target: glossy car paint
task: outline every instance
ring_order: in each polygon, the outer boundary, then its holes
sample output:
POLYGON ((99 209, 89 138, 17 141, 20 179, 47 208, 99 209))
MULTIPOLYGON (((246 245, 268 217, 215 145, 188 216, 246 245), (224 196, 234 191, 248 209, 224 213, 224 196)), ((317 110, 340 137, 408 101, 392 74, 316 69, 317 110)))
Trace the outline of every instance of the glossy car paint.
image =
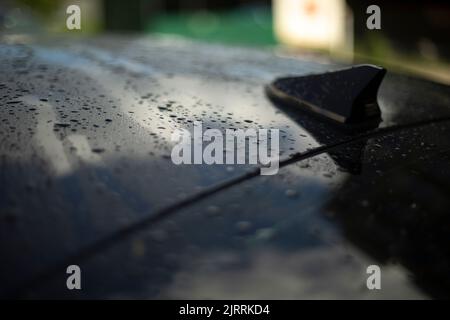
POLYGON ((346 132, 309 114, 273 102, 264 95, 264 86, 278 77, 337 70, 340 66, 300 60, 275 52, 194 43, 176 39, 106 37, 85 40, 63 39, 41 40, 3 38, 0 48, 0 117, 1 253, 0 292, 4 297, 125 298, 418 298, 449 296, 450 285, 446 274, 450 258, 448 225, 450 88, 426 81, 388 73, 380 89, 379 102, 383 119, 378 128, 356 133, 346 132), (251 165, 174 165, 170 159, 172 131, 179 128, 191 130, 194 119, 211 128, 277 128, 281 130, 281 170, 277 176, 259 177, 259 168, 251 165), (83 291, 67 291, 65 267, 77 263, 83 271, 83 291), (383 270, 383 290, 371 291, 366 288, 366 266, 377 263, 383 270))

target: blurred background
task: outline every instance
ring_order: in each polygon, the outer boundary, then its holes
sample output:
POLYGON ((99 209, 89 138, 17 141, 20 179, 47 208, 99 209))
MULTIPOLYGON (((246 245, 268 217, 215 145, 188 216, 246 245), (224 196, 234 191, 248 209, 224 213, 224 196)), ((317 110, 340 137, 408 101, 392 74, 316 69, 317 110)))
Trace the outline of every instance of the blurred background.
POLYGON ((395 71, 419 76, 450 85, 450 2, 446 0, 415 1, 401 0, 372 1, 358 0, 125 0, 0 0, 0 34, 42 34, 65 33, 69 36, 90 36, 102 33, 133 33, 178 36, 202 41, 245 46, 270 47, 285 51, 291 54, 348 63, 371 63, 380 64, 395 71), (66 30, 66 8, 73 4, 80 5, 82 30, 77 31, 66 30), (366 12, 367 6, 377 4, 381 9, 381 30, 368 30, 365 22, 369 16, 366 12))

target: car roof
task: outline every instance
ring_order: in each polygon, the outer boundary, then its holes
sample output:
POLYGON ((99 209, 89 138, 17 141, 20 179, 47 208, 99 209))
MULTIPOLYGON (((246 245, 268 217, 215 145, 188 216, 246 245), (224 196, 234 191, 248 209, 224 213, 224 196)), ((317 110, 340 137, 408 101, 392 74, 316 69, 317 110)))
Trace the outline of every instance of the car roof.
POLYGON ((450 284, 438 280, 448 263, 445 208, 449 208, 447 198, 450 95, 448 87, 423 80, 388 72, 378 95, 383 120, 377 128, 357 134, 342 131, 310 115, 275 104, 264 95, 264 86, 280 76, 308 74, 340 69, 339 65, 314 62, 291 57, 276 51, 229 47, 191 42, 174 38, 116 37, 85 39, 30 39, 26 41, 4 41, 0 46, 1 137, 2 223, 0 232, 2 259, 1 283, 4 295, 88 297, 231 297, 240 291, 243 298, 255 296, 269 297, 275 290, 280 297, 365 297, 373 294, 347 283, 354 273, 360 282, 367 264, 385 264, 394 285, 407 297, 447 294, 450 284), (205 127, 221 129, 280 128, 281 171, 275 176, 262 177, 255 165, 208 165, 176 166, 170 159, 172 132, 177 129, 191 130, 194 120, 202 121, 205 127), (60 287, 68 263, 81 265, 90 284, 82 295, 60 287), (257 283, 273 277, 265 286, 257 283))

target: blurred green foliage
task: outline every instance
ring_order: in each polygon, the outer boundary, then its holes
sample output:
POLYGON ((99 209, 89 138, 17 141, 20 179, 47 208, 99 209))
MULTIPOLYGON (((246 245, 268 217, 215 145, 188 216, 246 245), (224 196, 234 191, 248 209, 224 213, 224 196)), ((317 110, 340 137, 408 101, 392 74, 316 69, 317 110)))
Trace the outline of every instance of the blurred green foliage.
POLYGON ((167 13, 158 15, 149 21, 147 31, 154 33, 172 34, 209 42, 216 42, 232 44, 265 46, 268 45, 275 45, 277 42, 273 34, 272 19, 272 15, 269 7, 263 8, 242 9, 227 11, 214 11, 216 12, 205 11, 178 13, 167 13))
POLYGON ((24 5, 32 9, 33 12, 42 16, 47 17, 45 16, 50 16, 59 8, 61 1, 55 0, 17 0, 15 1, 19 4, 24 5))

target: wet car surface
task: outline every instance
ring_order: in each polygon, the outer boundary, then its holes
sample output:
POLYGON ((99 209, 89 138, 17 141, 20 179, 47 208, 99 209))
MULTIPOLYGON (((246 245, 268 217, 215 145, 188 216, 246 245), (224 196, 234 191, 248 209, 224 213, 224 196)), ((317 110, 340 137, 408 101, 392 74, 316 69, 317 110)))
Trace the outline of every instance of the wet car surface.
POLYGON ((378 128, 356 133, 342 131, 310 115, 269 100, 264 93, 264 86, 278 77, 336 70, 341 66, 299 60, 274 52, 200 44, 171 39, 106 37, 87 40, 18 41, 4 38, 0 48, 1 187, 1 294, 5 296, 88 298, 345 298, 417 298, 449 296, 450 284, 445 276, 450 259, 448 216, 450 129, 450 91, 448 87, 418 79, 388 73, 380 89, 379 100, 383 120, 378 128), (170 159, 172 131, 181 128, 191 130, 195 119, 210 128, 280 128, 281 170, 276 176, 260 176, 258 167, 250 165, 174 165, 170 159), (380 263, 385 270, 384 291, 372 292, 365 287, 366 266, 380 263), (80 264, 84 279, 82 292, 67 291, 65 267, 70 264, 80 264))

